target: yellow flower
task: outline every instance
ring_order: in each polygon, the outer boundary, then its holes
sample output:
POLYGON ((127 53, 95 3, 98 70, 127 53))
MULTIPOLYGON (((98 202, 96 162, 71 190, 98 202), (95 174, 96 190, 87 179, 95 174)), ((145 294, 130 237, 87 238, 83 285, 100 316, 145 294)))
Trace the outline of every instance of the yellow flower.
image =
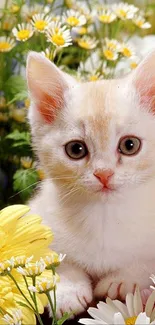
POLYGON ((135 55, 135 53, 132 47, 133 46, 131 46, 127 44, 124 43, 122 44, 121 45, 119 52, 123 54, 123 56, 128 57, 128 58, 135 55))
POLYGON ((32 164, 32 158, 30 157, 21 157, 21 159, 20 159, 22 167, 25 167, 23 168, 27 169, 31 168, 32 164))
POLYGON ((12 49, 15 45, 15 44, 14 40, 9 37, 3 36, 1 36, 0 39, 0 52, 8 52, 12 50, 12 49))
POLYGON ((138 8, 133 5, 130 5, 126 3, 121 2, 118 4, 114 4, 112 8, 117 17, 119 17, 121 20, 132 19, 137 11, 138 11, 138 8))
POLYGON ((0 111, 0 121, 3 122, 7 122, 9 118, 7 114, 5 113, 1 113, 0 111))
POLYGON ((16 4, 12 4, 11 8, 10 9, 11 13, 14 13, 12 14, 19 12, 20 8, 21 7, 16 4))
POLYGON ((72 9, 70 10, 69 10, 63 15, 63 19, 64 23, 68 24, 71 27, 76 27, 81 26, 85 24, 86 24, 86 18, 85 16, 80 14, 79 12, 72 9))
POLYGON ((116 14, 110 10, 108 9, 104 9, 99 11, 97 16, 98 16, 99 21, 103 23, 108 23, 108 24, 114 21, 115 19, 116 21, 116 14))
POLYGON ((82 38, 78 39, 77 40, 78 45, 82 48, 87 50, 91 50, 95 48, 96 48, 96 47, 98 43, 98 42, 95 38, 88 36, 83 36, 82 38))
POLYGON ((142 29, 149 29, 151 26, 151 24, 145 20, 145 18, 141 15, 136 15, 133 19, 134 24, 138 27, 142 29))
POLYGON ((45 174, 43 170, 41 169, 37 169, 37 172, 40 180, 46 179, 45 178, 45 174))
POLYGON ((33 32, 33 28, 31 24, 29 23, 25 24, 27 23, 21 23, 23 24, 18 24, 16 28, 15 26, 12 31, 13 33, 13 34, 18 41, 22 41, 24 42, 30 38, 32 37, 34 30, 33 32))
POLYGON ((10 314, 6 314, 3 316, 3 320, 4 320, 6 324, 11 325, 18 325, 22 324, 23 318, 22 311, 19 309, 15 309, 12 311, 12 315, 10 317, 10 314))
POLYGON ((24 123, 26 120, 26 112, 25 108, 15 108, 11 110, 10 113, 10 117, 16 121, 19 122, 24 123))
POLYGON ((57 47, 66 47, 72 44, 72 40, 70 32, 67 28, 66 26, 61 27, 61 23, 59 22, 52 22, 50 25, 50 29, 48 29, 46 33, 47 37, 47 41, 52 43, 57 47))
POLYGON ((110 61, 114 61, 117 60, 118 56, 118 53, 117 52, 106 47, 103 48, 103 53, 106 59, 110 61))
POLYGON ((35 30, 41 33, 46 32, 44 31, 48 28, 51 21, 51 18, 46 16, 45 18, 45 14, 37 14, 33 16, 32 15, 32 20, 31 22, 35 30))

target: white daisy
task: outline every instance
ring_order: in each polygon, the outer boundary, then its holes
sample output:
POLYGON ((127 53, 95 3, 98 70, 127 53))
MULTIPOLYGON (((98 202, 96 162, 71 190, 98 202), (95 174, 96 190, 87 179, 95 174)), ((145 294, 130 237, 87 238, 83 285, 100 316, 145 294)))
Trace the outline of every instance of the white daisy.
POLYGON ((129 44, 127 43, 122 43, 120 47, 120 48, 119 52, 125 57, 129 57, 127 58, 134 56, 135 54, 134 48, 129 44))
POLYGON ((32 37, 34 30, 33 32, 33 28, 31 24, 29 23, 21 23, 23 24, 18 24, 16 28, 15 26, 12 31, 13 34, 18 41, 22 41, 24 42, 30 38, 32 37))
POLYGON ((84 36, 78 39, 77 38, 77 43, 80 47, 84 49, 89 50, 95 49, 98 43, 98 40, 97 42, 96 38, 88 36, 85 36, 84 34, 84 36))
POLYGON ((81 26, 85 24, 86 24, 86 17, 82 14, 79 12, 72 9, 68 10, 67 10, 65 14, 64 12, 63 18, 63 22, 70 26, 71 27, 76 27, 81 26))
POLYGON ((133 5, 130 5, 126 3, 121 2, 118 4, 114 4, 112 8, 113 8, 113 10, 117 16, 119 18, 123 20, 130 19, 132 19, 133 18, 135 14, 139 9, 133 5))
POLYGON ((0 39, 0 52, 7 52, 11 51, 14 46, 15 48, 15 41, 9 37, 3 36, 1 36, 0 39))
POLYGON ((154 306, 155 302, 155 290, 148 299, 144 310, 141 297, 140 292, 138 287, 136 287, 135 294, 128 293, 126 297, 126 304, 123 303, 117 300, 113 300, 113 301, 109 298, 106 299, 106 303, 102 302, 98 302, 97 308, 89 308, 88 313, 94 318, 93 320, 89 319, 80 319, 80 324, 92 324, 96 325, 103 324, 119 324, 130 325, 151 324, 155 324, 155 310, 154 306))
POLYGON ((110 24, 108 23, 112 23, 116 18, 116 15, 112 10, 108 9, 101 9, 103 10, 99 10, 99 13, 98 11, 97 16, 100 22, 110 24))
POLYGON ((65 26, 62 27, 61 23, 59 22, 52 22, 50 25, 49 29, 46 31, 47 41, 52 43, 57 47, 67 47, 71 45, 72 44, 72 40, 71 35, 69 29, 65 26))
POLYGON ((45 16, 45 14, 37 14, 33 16, 32 17, 32 18, 31 22, 35 30, 41 33, 44 33, 45 31, 48 27, 51 22, 51 18, 49 16, 45 16))
POLYGON ((145 18, 141 15, 136 15, 133 19, 133 23, 138 27, 142 29, 149 29, 151 26, 151 24, 145 20, 145 18))

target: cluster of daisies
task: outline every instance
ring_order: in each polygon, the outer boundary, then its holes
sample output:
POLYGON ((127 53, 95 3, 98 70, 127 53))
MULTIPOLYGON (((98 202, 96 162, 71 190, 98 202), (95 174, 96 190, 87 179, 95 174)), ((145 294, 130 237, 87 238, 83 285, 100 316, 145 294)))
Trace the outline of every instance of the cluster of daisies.
MULTIPOLYGON (((13 205, 15 206, 10 206, 0 211, 0 220, 1 224, 0 235, 0 315, 0 324, 16 325, 29 324, 38 324, 43 325, 40 315, 44 312, 44 308, 49 303, 51 306, 52 310, 56 311, 56 286, 60 279, 56 271, 56 267, 60 265, 65 256, 61 254, 59 256, 56 252, 49 250, 49 245, 53 239, 53 235, 50 228, 41 224, 41 219, 38 215, 28 214, 29 210, 29 207, 22 205, 13 205), (49 293, 51 291, 53 291, 54 298, 52 301, 49 293)), ((54 312, 53 313, 54 317, 56 317, 54 312)))

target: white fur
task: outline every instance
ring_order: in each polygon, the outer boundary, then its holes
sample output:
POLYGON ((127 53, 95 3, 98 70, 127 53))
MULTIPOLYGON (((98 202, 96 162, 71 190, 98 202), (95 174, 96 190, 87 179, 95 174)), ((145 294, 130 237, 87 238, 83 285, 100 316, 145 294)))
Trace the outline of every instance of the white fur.
MULTIPOLYGON (((32 130, 34 146, 36 150, 47 178, 41 185, 39 192, 30 202, 32 211, 39 213, 47 224, 51 226, 55 236, 52 248, 59 252, 67 254, 66 261, 59 271, 61 280, 58 290, 58 317, 62 311, 70 311, 81 312, 92 299, 92 289, 96 296, 108 295, 112 298, 116 298, 119 294, 123 300, 126 293, 133 290, 135 284, 139 284, 141 289, 149 287, 150 283, 149 277, 155 270, 155 134, 155 118, 148 108, 139 104, 139 97, 133 84, 138 78, 136 74, 132 77, 116 81, 103 81, 86 84, 74 84, 65 94, 66 104, 52 125, 35 120, 36 108, 34 104, 30 107, 30 121, 32 130), (77 161, 70 160, 65 154, 63 145, 73 139, 81 139, 86 142, 90 152, 89 161, 85 159, 77 161), (140 138, 142 142, 142 147, 139 153, 133 157, 123 156, 119 157, 116 151, 120 138, 126 135, 134 135, 140 138), (107 168, 114 169, 114 175, 110 180, 116 190, 112 193, 100 193, 101 185, 93 174, 96 169, 105 169, 107 168)), ((39 55, 31 55, 38 63, 38 77, 39 75, 39 55)), ((144 64, 146 74, 150 73, 147 69, 147 64, 152 58, 151 56, 144 64)), ((54 67, 51 65, 51 78, 54 67)), ((140 67, 138 71, 142 79, 140 67)), ((151 70, 150 83, 153 74, 151 70)), ((155 53, 152 55, 155 62, 155 53)))

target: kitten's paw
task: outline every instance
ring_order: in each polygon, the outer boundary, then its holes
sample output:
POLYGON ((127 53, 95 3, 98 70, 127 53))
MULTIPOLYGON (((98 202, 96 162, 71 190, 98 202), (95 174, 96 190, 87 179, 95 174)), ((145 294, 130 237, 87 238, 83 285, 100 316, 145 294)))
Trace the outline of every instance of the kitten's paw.
POLYGON ((95 297, 99 298, 107 297, 107 296, 112 299, 114 299, 118 298, 123 301, 124 299, 125 301, 126 294, 130 292, 133 293, 135 289, 136 283, 132 282, 132 280, 130 279, 124 279, 122 275, 122 277, 118 275, 109 275, 99 281, 95 288, 94 293, 95 297))
MULTIPOLYGON (((61 283, 58 285, 56 293, 57 307, 57 317, 58 319, 62 317, 65 312, 72 313, 75 315, 79 314, 86 310, 89 305, 91 302, 93 297, 92 294, 92 289, 90 284, 89 286, 87 282, 80 282, 78 283, 69 283, 69 285, 61 283)), ((50 315, 52 318, 52 314, 50 310, 50 315)), ((52 292, 51 295, 52 297, 52 292)))

